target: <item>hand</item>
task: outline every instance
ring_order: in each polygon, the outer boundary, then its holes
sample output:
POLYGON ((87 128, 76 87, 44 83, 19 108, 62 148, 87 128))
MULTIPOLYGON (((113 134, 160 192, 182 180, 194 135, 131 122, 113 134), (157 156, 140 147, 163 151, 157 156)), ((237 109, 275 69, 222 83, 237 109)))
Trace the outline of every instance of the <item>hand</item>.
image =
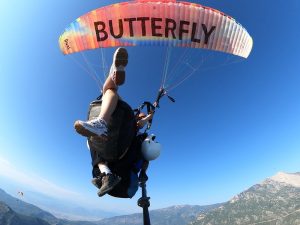
POLYGON ((149 111, 149 115, 148 113, 147 119, 150 120, 153 118, 154 112, 155 111, 151 111, 150 113, 149 111))

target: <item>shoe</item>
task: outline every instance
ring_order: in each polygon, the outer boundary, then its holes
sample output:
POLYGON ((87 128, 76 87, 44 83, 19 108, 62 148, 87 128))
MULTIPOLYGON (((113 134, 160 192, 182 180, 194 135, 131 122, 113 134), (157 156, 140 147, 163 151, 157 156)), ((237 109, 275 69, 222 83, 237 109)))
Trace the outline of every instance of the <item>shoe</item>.
POLYGON ((113 64, 117 69, 120 66, 126 67, 126 66, 128 63, 128 53, 126 49, 121 47, 117 49, 114 54, 113 60, 113 64))
POLYGON ((100 197, 111 191, 121 180, 121 177, 118 176, 114 174, 110 173, 109 173, 103 177, 102 180, 102 185, 99 191, 98 192, 98 196, 100 197))
POLYGON ((107 137, 107 127, 106 122, 102 119, 97 118, 86 122, 84 121, 79 120, 75 122, 74 126, 76 131, 80 134, 86 137, 97 136, 102 136, 107 137))
POLYGON ((110 72, 111 79, 112 79, 116 86, 118 86, 122 85, 125 81, 125 68, 128 63, 128 53, 126 49, 124 48, 118 48, 115 52, 114 54, 113 61, 110 72))
POLYGON ((105 175, 105 173, 101 173, 99 176, 92 178, 91 182, 96 188, 100 189, 102 185, 102 179, 105 175))

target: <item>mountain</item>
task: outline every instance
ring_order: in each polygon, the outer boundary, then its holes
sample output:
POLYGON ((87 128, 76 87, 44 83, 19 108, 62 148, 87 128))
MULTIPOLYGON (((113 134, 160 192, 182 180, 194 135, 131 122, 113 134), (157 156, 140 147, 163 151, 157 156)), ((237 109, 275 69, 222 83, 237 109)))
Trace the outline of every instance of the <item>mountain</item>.
MULTIPOLYGON (((220 206, 220 203, 215 205, 203 206, 199 206, 183 205, 170 207, 162 209, 154 210, 150 211, 150 219, 152 225, 185 225, 195 220, 200 213, 204 213, 216 208, 220 206)), ((140 213, 130 215, 114 217, 102 220, 98 222, 97 221, 97 225, 123 225, 127 224, 134 225, 143 225, 143 215, 140 213)))
POLYGON ((4 202, 7 206, 11 208, 15 212, 19 214, 32 217, 36 217, 46 221, 51 224, 56 224, 60 221, 59 220, 51 214, 31 204, 25 202, 17 198, 15 198, 5 192, 4 190, 0 189, 0 201, 4 202))
MULTIPOLYGON (((32 189, 28 187, 23 187, 19 184, 4 177, 0 176, 0 189, 2 189, 6 192, 19 199, 27 202, 40 208, 41 209, 50 213, 56 217, 75 221, 79 220, 83 220, 94 221, 102 219, 120 215, 120 212, 117 210, 106 210, 100 209, 101 205, 97 207, 93 207, 92 202, 90 205, 88 200, 86 203, 88 204, 83 204, 75 200, 72 202, 63 198, 59 198, 48 195, 32 189), (20 196, 17 191, 24 191, 24 196, 20 196)), ((93 198, 98 198, 96 194, 93 198)))
POLYGON ((71 221, 63 219, 59 219, 54 216, 48 212, 45 211, 31 204, 29 204, 19 199, 13 197, 6 193, 4 190, 0 189, 0 225, 95 225, 95 223, 86 221, 71 221))
MULTIPOLYGON (((132 225, 143 225, 143 215, 140 213, 130 215, 120 216, 110 218, 101 220, 96 222, 82 221, 71 221, 63 219, 59 219, 47 212, 31 204, 29 204, 11 196, 4 191, 0 189, 0 201, 4 202, 10 210, 8 211, 11 213, 18 214, 18 216, 24 215, 22 218, 28 217, 37 218, 48 222, 48 224, 55 225, 117 225, 131 224, 132 225)), ((151 222, 152 225, 185 225, 190 222, 195 220, 200 213, 204 213, 208 211, 216 208, 220 206, 220 203, 215 205, 205 206, 193 206, 187 205, 175 206, 167 208, 155 210, 150 210, 151 222)), ((11 225, 8 223, 0 223, 2 225, 11 225)), ((1 212, 0 215, 1 218, 1 212)))
MULTIPOLYGON (((251 225, 257 224, 272 225, 300 225, 300 173, 285 173, 281 172, 267 179, 260 183, 237 195, 226 203, 207 206, 196 206, 184 205, 155 210, 150 211, 151 225, 251 225)), ((119 216, 92 222, 84 221, 71 221, 59 219, 47 212, 31 204, 26 203, 9 195, 0 189, 0 225, 85 225, 123 225, 127 224, 134 225, 143 225, 141 213, 123 216, 119 216)))
POLYGON ((71 203, 67 201, 61 199, 57 199, 37 192, 29 191, 31 190, 26 190, 25 197, 26 195, 26 201, 50 213, 56 217, 74 221, 81 220, 85 220, 94 221, 119 215, 118 213, 109 211, 101 210, 97 208, 88 205, 77 203, 71 203))
POLYGON ((43 210, 39 208, 34 205, 27 203, 17 198, 15 198, 5 192, 4 190, 0 189, 0 202, 2 203, 0 206, 0 225, 95 225, 95 223, 86 221, 71 221, 64 219, 59 219, 54 216, 50 213, 43 210), (8 220, 7 218, 13 218, 8 220))
POLYGON ((195 225, 247 225, 253 224, 276 225, 300 225, 300 173, 293 173, 295 174, 279 172, 278 174, 265 180, 261 183, 253 186, 252 187, 236 196, 222 206, 207 213, 203 213, 198 216, 197 220, 190 224, 195 225))
MULTIPOLYGON (((4 191, 0 189, 0 201, 3 201, 8 209, 9 209, 7 213, 17 215, 16 218, 21 218, 25 221, 29 220, 29 218, 38 218, 41 220, 48 222, 45 224, 58 225, 112 225, 110 224, 117 225, 125 224, 138 225, 143 225, 143 217, 141 213, 123 216, 114 217, 106 219, 101 220, 96 222, 82 221, 71 221, 63 219, 59 219, 47 212, 33 205, 11 196, 4 191)), ((150 211, 151 221, 151 225, 185 225, 190 222, 195 220, 199 213, 204 213, 212 209, 215 209, 221 205, 217 204, 216 205, 206 206, 192 206, 188 205, 176 206, 171 207, 157 210, 150 211)), ((9 223, 5 223, 1 223, 1 225, 12 225, 9 223)), ((0 219, 2 214, 0 211, 0 219)), ((28 225, 25 222, 24 225, 28 225)), ((21 224, 15 224, 17 225, 22 225, 21 224)))
POLYGON ((27 216, 19 214, 15 212, 8 206, 5 203, 1 202, 0 203, 0 224, 3 225, 50 225, 50 224, 43 220, 35 217, 27 216))

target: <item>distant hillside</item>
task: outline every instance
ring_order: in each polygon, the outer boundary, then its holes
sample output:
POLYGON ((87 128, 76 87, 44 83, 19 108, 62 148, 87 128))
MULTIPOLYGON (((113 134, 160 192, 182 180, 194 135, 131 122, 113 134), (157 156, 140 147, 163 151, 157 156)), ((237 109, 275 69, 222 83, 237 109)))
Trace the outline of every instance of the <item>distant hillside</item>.
POLYGON ((27 216, 36 217, 46 221, 51 224, 57 224, 60 220, 58 219, 51 214, 31 204, 25 202, 19 199, 13 197, 5 192, 4 190, 0 189, 0 201, 2 201, 3 202, 17 213, 23 215, 27 216))
POLYGON ((0 202, 2 202, 2 212, 0 209, 0 218, 3 218, 3 221, 0 220, 0 225, 95 225, 95 223, 86 221, 70 221, 56 218, 56 217, 49 213, 31 204, 29 204, 19 199, 13 197, 5 192, 4 190, 0 189, 0 202))
MULTIPOLYGON (((150 211, 151 223, 153 225, 185 225, 195 220, 200 213, 204 213, 216 208, 220 206, 220 203, 215 205, 205 206, 199 206, 183 205, 170 207, 162 209, 154 210, 150 211)), ((143 215, 140 213, 130 215, 114 217, 102 220, 98 222, 97 221, 97 225, 124 225, 128 224, 133 225, 143 225, 143 215)))
MULTIPOLYGON (((19 199, 13 197, 8 194, 4 191, 0 189, 0 201, 2 201, 17 213, 25 216, 32 217, 36 217, 42 219, 46 221, 52 225, 119 225, 123 224, 138 225, 143 225, 143 218, 142 214, 135 214, 123 216, 114 217, 96 222, 80 221, 71 221, 59 219, 55 217, 51 214, 33 205, 24 202, 19 199)), ((175 206, 167 208, 156 210, 150 211, 152 225, 185 225, 190 222, 195 220, 198 214, 206 212, 219 206, 220 205, 204 206, 192 206, 186 205, 184 206, 175 206)))
POLYGON ((300 225, 300 173, 290 174, 281 172, 259 184, 253 186, 246 191, 238 195, 222 206, 210 212, 199 215, 196 221, 191 224, 195 225, 248 225, 252 224, 275 225, 300 225))
MULTIPOLYGON (((20 215, 37 218, 47 221, 50 225, 122 225, 127 224, 134 225, 143 225, 143 217, 142 213, 135 214, 115 217, 110 218, 95 222, 83 221, 71 221, 59 219, 47 212, 33 205, 24 202, 19 199, 13 197, 8 194, 4 191, 0 189, 0 201, 3 201, 8 206, 13 210, 20 215)), ((204 213, 212 209, 214 209, 220 206, 220 203, 215 205, 207 206, 193 206, 187 205, 175 206, 167 208, 155 210, 150 211, 151 221, 151 225, 185 225, 190 222, 195 220, 200 213, 204 213)), ((8 225, 4 223, 0 225, 8 225)))
MULTIPOLYGON (((300 173, 289 174, 287 173, 279 173, 274 176, 265 180, 261 183, 253 186, 244 192, 239 194, 226 203, 206 206, 198 206, 184 205, 176 206, 150 211, 151 223, 153 225, 248 225, 260 224, 265 225, 300 225, 300 173)), ((143 225, 143 217, 141 213, 129 215, 113 217, 95 222, 83 221, 71 221, 59 219, 47 212, 33 205, 24 202, 9 195, 0 189, 0 201, 2 201, 0 205, 0 225, 129 225, 143 225)))
POLYGON ((8 206, 5 203, 1 202, 0 203, 0 224, 3 225, 51 225, 45 221, 41 219, 29 216, 22 215, 15 212, 8 206))

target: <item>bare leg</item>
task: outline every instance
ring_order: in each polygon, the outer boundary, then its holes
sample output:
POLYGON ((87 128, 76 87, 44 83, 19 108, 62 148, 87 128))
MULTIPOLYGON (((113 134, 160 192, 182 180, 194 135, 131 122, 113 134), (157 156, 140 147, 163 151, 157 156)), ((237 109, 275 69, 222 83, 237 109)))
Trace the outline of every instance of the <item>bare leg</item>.
POLYGON ((106 122, 108 122, 117 105, 117 103, 119 99, 119 97, 115 89, 108 89, 105 93, 102 98, 101 112, 100 113, 99 118, 103 119, 106 122))
POLYGON ((113 112, 115 111, 119 98, 120 98, 117 92, 118 86, 123 84, 125 80, 125 71, 124 69, 128 62, 128 54, 125 48, 118 48, 114 54, 112 66, 109 74, 104 84, 102 92, 103 94, 102 99, 102 103, 100 115, 96 118, 85 122, 86 121, 77 120, 74 125, 77 132, 82 135, 87 137, 96 136, 107 136, 107 124, 109 121, 113 112))
POLYGON ((122 67, 122 71, 117 70, 111 71, 106 80, 103 86, 102 94, 103 92, 102 101, 101 111, 99 117, 99 118, 105 120, 103 121, 108 122, 117 105, 118 99, 119 101, 119 96, 117 92, 118 88, 117 84, 118 85, 122 85, 124 83, 125 79, 125 74, 124 67, 127 65, 128 61, 128 54, 125 48, 120 48, 115 52, 113 61, 112 68, 121 67, 122 67), (117 82, 121 80, 116 78, 121 77, 122 77, 121 81, 123 82, 119 83, 117 82))
POLYGON ((109 121, 113 112, 115 111, 119 98, 117 91, 118 88, 112 80, 110 74, 107 78, 103 87, 103 92, 101 109, 100 113, 98 117, 92 120, 85 122, 86 121, 77 120, 74 125, 75 128, 78 133, 82 135, 87 137, 96 136, 103 136, 101 137, 107 136, 107 124, 109 121))

